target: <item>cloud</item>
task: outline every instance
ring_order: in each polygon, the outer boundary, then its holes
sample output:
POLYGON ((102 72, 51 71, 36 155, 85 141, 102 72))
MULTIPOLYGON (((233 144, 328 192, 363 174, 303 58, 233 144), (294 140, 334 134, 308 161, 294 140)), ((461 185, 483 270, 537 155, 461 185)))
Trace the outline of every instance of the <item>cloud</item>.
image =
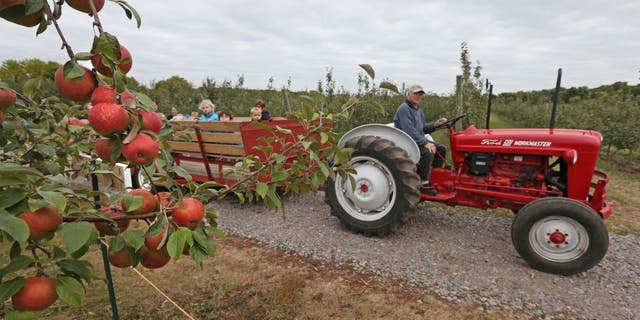
MULTIPOLYGON (((245 75, 245 87, 265 88, 270 77, 274 78, 276 87, 284 86, 290 77, 294 89, 314 89, 330 68, 339 86, 355 90, 359 63, 369 63, 375 68, 379 80, 388 79, 398 84, 421 83, 434 92, 451 93, 460 70, 460 44, 467 41, 472 62, 480 61, 484 76, 492 81, 496 92, 553 88, 557 68, 563 67, 563 86, 597 86, 621 80, 636 84, 638 79, 640 44, 632 39, 640 30, 640 23, 635 14, 640 11, 640 2, 621 0, 611 3, 593 0, 579 1, 493 1, 489 3, 474 1, 339 1, 204 1, 185 2, 169 1, 163 2, 141 1, 133 3, 143 19, 142 27, 138 30, 118 6, 109 2, 100 15, 106 31, 115 34, 133 54, 134 65, 130 74, 146 84, 178 74, 197 86, 206 78, 235 81, 239 75, 245 75)), ((64 51, 58 50, 60 41, 52 28, 36 38, 34 29, 24 29, 3 20, 0 25, 4 45, 0 53, 0 60, 34 58, 64 62, 67 58, 64 51)), ((65 7, 61 25, 75 51, 88 51, 93 37, 90 17, 65 7)))

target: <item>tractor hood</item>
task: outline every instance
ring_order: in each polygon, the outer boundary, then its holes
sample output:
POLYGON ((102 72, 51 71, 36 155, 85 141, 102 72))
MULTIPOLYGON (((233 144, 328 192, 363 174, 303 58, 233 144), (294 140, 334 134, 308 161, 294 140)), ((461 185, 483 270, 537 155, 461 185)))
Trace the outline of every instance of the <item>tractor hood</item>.
POLYGON ((530 128, 526 129, 478 129, 472 125, 463 131, 452 133, 450 139, 456 150, 470 152, 492 152, 496 153, 544 155, 562 156, 572 149, 581 154, 598 154, 602 140, 602 136, 599 132, 589 130, 567 129, 530 128))

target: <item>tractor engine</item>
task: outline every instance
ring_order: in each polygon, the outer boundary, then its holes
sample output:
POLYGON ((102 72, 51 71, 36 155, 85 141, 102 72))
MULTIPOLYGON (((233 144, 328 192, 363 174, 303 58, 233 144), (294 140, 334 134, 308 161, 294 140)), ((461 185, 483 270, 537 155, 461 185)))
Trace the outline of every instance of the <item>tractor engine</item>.
POLYGON ((486 180, 489 185, 505 185, 520 188, 534 188, 538 189, 543 187, 547 170, 547 157, 526 155, 499 154, 481 153, 472 153, 468 158, 469 173, 476 177, 486 180))

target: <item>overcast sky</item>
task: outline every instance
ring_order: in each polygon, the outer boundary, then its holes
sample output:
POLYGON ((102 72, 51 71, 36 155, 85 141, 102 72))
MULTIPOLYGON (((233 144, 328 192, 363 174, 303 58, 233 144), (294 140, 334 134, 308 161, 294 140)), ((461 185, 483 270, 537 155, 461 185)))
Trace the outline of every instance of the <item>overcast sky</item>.
MULTIPOLYGON (((374 66, 377 82, 387 79, 399 85, 418 83, 434 93, 449 94, 454 90, 456 74, 460 73, 460 44, 467 41, 472 62, 480 61, 483 76, 493 83, 495 92, 554 88, 557 69, 563 68, 563 87, 580 86, 594 87, 619 81, 637 85, 640 71, 640 0, 502 1, 401 0, 391 1, 333 1, 290 0, 272 1, 219 0, 215 1, 174 1, 128 0, 142 16, 142 26, 138 30, 117 4, 108 1, 100 14, 105 30, 117 36, 133 55, 133 67, 129 74, 145 85, 177 75, 185 78, 197 87, 207 76, 219 82, 224 80, 237 81, 239 75, 244 75, 247 88, 266 88, 269 77, 273 77, 276 89, 284 86, 290 77, 293 90, 314 89, 331 67, 338 86, 351 90, 357 88, 358 64, 366 63, 374 66)), ((36 38, 35 28, 27 29, 0 19, 0 60, 35 58, 63 63, 68 58, 53 27, 36 38)), ((89 51, 93 35, 90 17, 64 6, 61 26, 74 51, 89 51)))

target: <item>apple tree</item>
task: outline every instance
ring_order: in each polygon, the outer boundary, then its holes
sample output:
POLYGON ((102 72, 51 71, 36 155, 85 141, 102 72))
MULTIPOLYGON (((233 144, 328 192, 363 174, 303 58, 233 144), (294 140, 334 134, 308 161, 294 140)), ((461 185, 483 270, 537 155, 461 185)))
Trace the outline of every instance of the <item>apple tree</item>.
POLYGON ((207 211, 204 204, 233 192, 243 200, 261 200, 271 208, 282 208, 283 204, 276 190, 286 187, 286 192, 313 192, 328 178, 348 173, 349 150, 336 150, 335 143, 340 136, 331 130, 334 120, 347 116, 359 100, 353 99, 346 103, 338 114, 329 114, 321 107, 323 95, 307 96, 302 110, 293 114, 305 125, 305 133, 288 142, 279 141, 276 134, 291 134, 287 130, 264 127, 274 133, 268 144, 280 143, 281 154, 274 153, 269 145, 262 148, 269 155, 267 163, 248 158, 235 167, 246 175, 233 186, 221 186, 213 182, 195 184, 184 169, 174 166, 168 143, 174 131, 159 117, 155 103, 145 94, 127 89, 127 73, 134 65, 134 55, 113 35, 104 31, 98 14, 104 5, 117 5, 140 27, 141 20, 134 8, 122 0, 59 0, 51 3, 43 0, 9 0, 0 2, 0 16, 9 22, 36 29, 36 34, 55 29, 70 60, 56 69, 54 82, 56 94, 43 96, 36 81, 26 80, 20 88, 0 82, 0 303, 0 315, 8 319, 36 319, 34 311, 43 310, 59 300, 71 305, 81 305, 87 283, 95 279, 86 255, 93 245, 108 245, 108 261, 115 267, 131 267, 139 264, 146 268, 159 268, 186 255, 201 265, 205 258, 215 256, 214 236, 223 237, 215 222, 215 212, 207 211), (113 174, 110 164, 124 162, 133 169, 143 171, 153 183, 153 193, 141 188, 119 193, 108 193, 81 182, 89 175, 95 183, 95 174, 113 174), (98 28, 92 46, 83 52, 73 52, 57 22, 62 16, 63 9, 87 12, 87 28, 98 28), (147 228, 129 228, 131 219, 146 221, 147 228), (297 155, 291 167, 284 168, 285 153, 297 155), (173 177, 181 177, 191 182, 178 186, 173 177))

